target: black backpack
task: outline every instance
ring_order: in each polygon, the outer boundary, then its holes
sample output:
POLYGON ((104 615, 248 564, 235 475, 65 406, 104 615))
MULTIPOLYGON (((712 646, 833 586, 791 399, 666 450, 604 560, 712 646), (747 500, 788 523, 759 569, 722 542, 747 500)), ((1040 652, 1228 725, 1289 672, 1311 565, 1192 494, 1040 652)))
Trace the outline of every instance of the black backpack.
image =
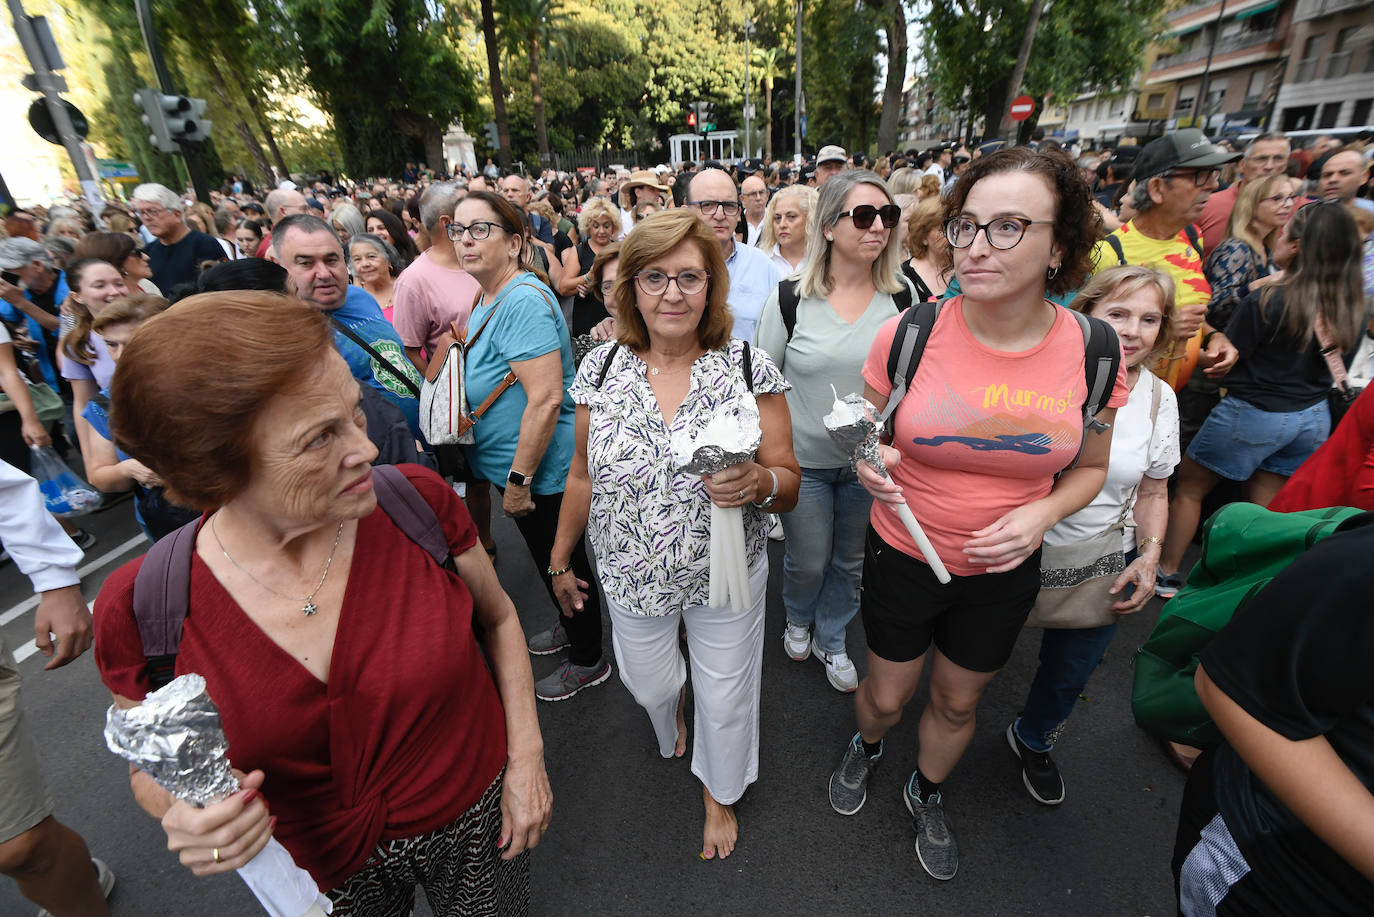
MULTIPOLYGON (((778 305, 787 334, 787 342, 792 339, 797 319, 797 313, 800 301, 799 281, 795 279, 781 280, 778 286, 778 305)), ((892 295, 897 313, 905 312, 912 304, 912 289, 904 283, 901 290, 892 295)))
MULTIPOLYGON (((1114 329, 1105 321, 1071 310, 1065 310, 1075 317, 1083 333, 1085 348, 1085 376, 1088 394, 1083 407, 1084 429, 1104 433, 1109 426, 1095 419, 1105 405, 1114 386, 1121 362, 1122 352, 1114 329)), ((911 306, 904 312, 895 332, 887 363, 888 375, 893 387, 879 420, 885 422, 892 414, 913 380, 925 347, 944 302, 923 301, 911 306)))
MULTIPOLYGON (((1185 230, 1189 243, 1200 259, 1204 258, 1201 238, 1195 225, 1190 223, 1185 226, 1185 230)), ((1128 264, 1120 239, 1116 233, 1112 232, 1105 236, 1105 240, 1117 255, 1119 265, 1124 266, 1128 264)))

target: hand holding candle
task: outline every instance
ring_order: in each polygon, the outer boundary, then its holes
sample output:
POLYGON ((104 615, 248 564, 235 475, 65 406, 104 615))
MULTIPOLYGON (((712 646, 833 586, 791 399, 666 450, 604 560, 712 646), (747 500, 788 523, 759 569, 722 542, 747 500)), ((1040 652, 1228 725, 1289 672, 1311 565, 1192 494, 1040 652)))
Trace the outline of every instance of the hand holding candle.
MULTIPOLYGON (((217 803, 240 789, 227 757, 228 744, 217 709, 207 693, 203 677, 186 673, 148 695, 140 706, 124 709, 110 706, 104 735, 109 749, 145 772, 175 797, 199 807, 217 803)), ((271 917, 314 917, 332 912, 332 903, 320 892, 311 876, 295 864, 289 852, 273 838, 251 861, 237 870, 271 917)))
MULTIPOLYGON (((860 394, 851 394, 841 399, 832 387, 835 397, 831 412, 822 419, 832 440, 851 455, 851 465, 862 461, 883 477, 890 477, 878 447, 879 424, 875 417, 876 413, 860 394)), ((899 517, 939 581, 948 584, 951 578, 941 559, 908 505, 903 501, 887 504, 899 517)))

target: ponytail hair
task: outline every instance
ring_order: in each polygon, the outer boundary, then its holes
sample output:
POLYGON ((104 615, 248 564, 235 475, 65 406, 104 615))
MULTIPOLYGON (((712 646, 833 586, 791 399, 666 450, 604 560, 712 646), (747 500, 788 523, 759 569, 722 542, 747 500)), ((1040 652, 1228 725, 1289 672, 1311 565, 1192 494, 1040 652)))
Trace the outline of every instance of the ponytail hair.
POLYGON ((63 306, 75 320, 74 324, 63 333, 59 341, 59 353, 75 362, 89 366, 95 362, 96 354, 89 341, 94 316, 87 306, 75 297, 81 291, 83 276, 91 266, 110 263, 103 259, 91 257, 80 260, 68 268, 67 275, 70 293, 63 306))

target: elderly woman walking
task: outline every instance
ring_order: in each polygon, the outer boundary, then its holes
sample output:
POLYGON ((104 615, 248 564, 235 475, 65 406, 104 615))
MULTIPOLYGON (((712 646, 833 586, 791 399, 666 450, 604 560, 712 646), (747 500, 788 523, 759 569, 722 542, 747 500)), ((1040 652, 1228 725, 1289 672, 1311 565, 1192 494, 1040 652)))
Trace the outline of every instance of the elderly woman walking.
POLYGON ((568 567, 585 529, 593 542, 613 629, 613 643, 623 682, 648 714, 663 758, 683 755, 687 744, 682 708, 687 673, 678 642, 679 628, 685 624, 695 703, 693 773, 702 781, 705 812, 702 859, 730 856, 739 835, 733 805, 757 776, 759 703, 765 595, 768 575, 766 511, 788 511, 795 503, 799 477, 783 392, 789 387, 767 355, 730 336, 733 319, 726 303, 728 276, 718 242, 693 211, 678 210, 659 213, 636 228, 621 246, 614 291, 619 340, 595 349, 583 363, 570 393, 577 403, 576 446, 550 563, 559 600, 570 613, 589 601, 589 586, 568 567), (763 436, 756 457, 704 478, 674 473, 672 438, 698 435, 715 414, 752 392, 757 401, 763 436), (708 604, 710 505, 742 508, 751 598, 744 614, 708 604))
MULTIPOLYGON (((115 444, 156 473, 176 496, 206 514, 192 525, 188 606, 172 671, 201 673, 221 715, 234 766, 245 773, 242 791, 203 810, 176 800, 137 769, 130 778, 139 805, 163 823, 169 848, 198 875, 229 872, 247 863, 274 835, 334 902, 334 917, 410 914, 418 883, 438 916, 526 914, 529 906, 528 849, 537 844, 551 817, 551 799, 521 627, 461 502, 442 478, 415 465, 372 469, 376 449, 365 436, 359 384, 336 351, 327 318, 299 301, 270 293, 236 292, 197 295, 143 324, 121 355, 111 396, 115 444), (450 554, 443 566, 377 503, 383 484, 428 505, 450 554)), ((119 706, 136 706, 153 687, 133 599, 142 558, 112 573, 96 601, 96 656, 103 680, 119 706)))

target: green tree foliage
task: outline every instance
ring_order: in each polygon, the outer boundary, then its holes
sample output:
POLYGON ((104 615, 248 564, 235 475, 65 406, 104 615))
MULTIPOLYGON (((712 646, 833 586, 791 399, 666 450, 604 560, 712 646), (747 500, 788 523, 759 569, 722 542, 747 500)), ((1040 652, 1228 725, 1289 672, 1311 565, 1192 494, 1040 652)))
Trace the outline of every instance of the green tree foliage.
POLYGON ((856 0, 817 0, 808 4, 803 37, 803 73, 807 121, 807 146, 813 148, 836 142, 851 151, 867 149, 876 137, 878 117, 875 89, 878 73, 877 59, 882 50, 878 33, 885 28, 887 18, 882 11, 856 0))
POLYGON ((282 8, 293 27, 311 83, 333 119, 346 167, 353 175, 399 175, 406 161, 422 160, 436 166, 443 162, 442 137, 450 122, 477 114, 475 77, 451 45, 452 25, 447 8, 421 0, 392 0, 388 3, 365 0, 282 0, 282 8))
MULTIPOLYGON (((1145 47, 1158 30, 1163 5, 1153 0, 1124 0, 1106 5, 1092 0, 1052 0, 1045 4, 1021 90, 1038 99, 1050 94, 1069 99, 1083 91, 1129 87, 1140 64, 1145 47)), ((967 93, 970 113, 982 114, 988 130, 995 130, 1009 101, 1010 79, 1029 15, 1030 0, 933 0, 923 19, 925 58, 941 100, 952 107, 967 93)))

